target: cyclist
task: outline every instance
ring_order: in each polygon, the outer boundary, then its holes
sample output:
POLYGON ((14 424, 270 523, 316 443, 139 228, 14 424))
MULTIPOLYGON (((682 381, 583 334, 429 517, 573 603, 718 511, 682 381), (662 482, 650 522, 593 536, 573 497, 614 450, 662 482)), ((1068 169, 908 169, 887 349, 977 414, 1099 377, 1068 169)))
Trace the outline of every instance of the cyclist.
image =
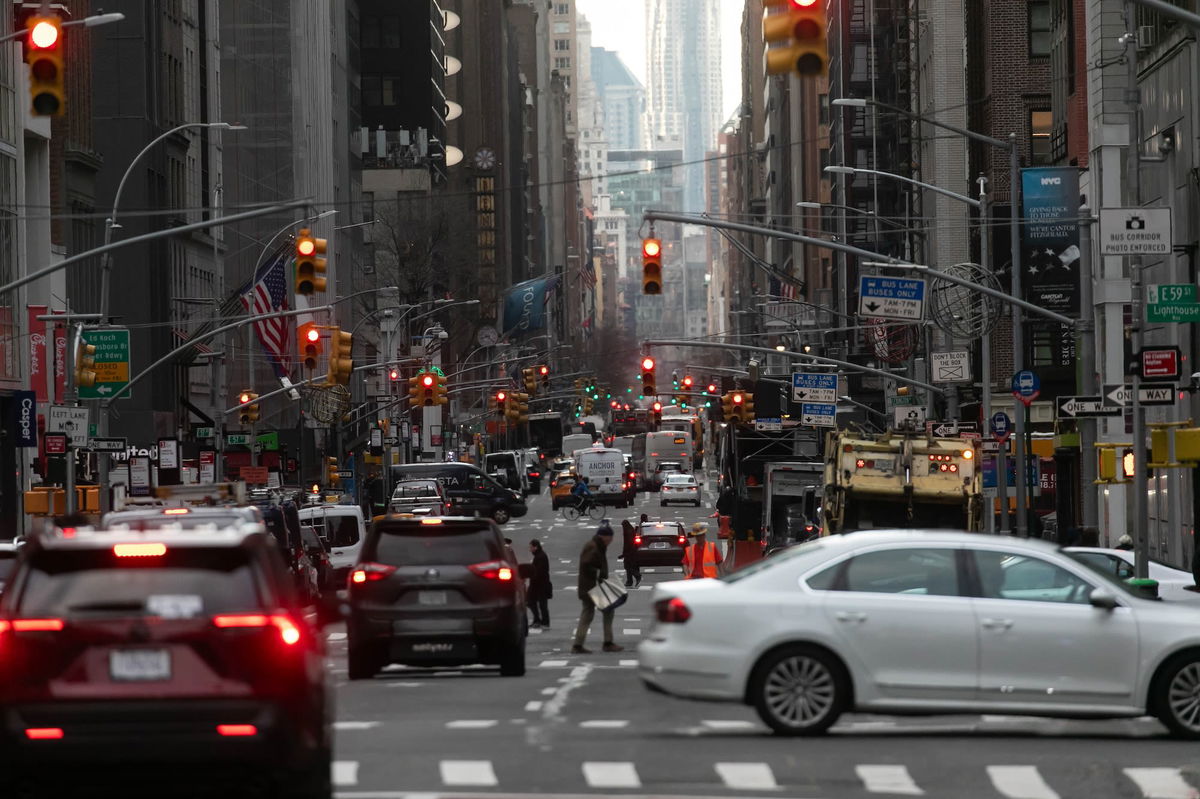
POLYGON ((583 476, 572 489, 571 494, 575 498, 578 509, 582 512, 584 512, 595 505, 593 495, 588 486, 588 478, 583 476))

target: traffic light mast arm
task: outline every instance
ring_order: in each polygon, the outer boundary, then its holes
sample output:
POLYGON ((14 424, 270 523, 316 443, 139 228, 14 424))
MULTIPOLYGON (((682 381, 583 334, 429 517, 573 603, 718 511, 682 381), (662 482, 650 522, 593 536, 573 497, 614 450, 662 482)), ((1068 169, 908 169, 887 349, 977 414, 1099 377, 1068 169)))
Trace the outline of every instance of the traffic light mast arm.
MULTIPOLYGON (((303 386, 326 380, 326 375, 321 375, 299 381, 293 382, 289 385, 258 396, 253 402, 258 402, 262 400, 275 397, 296 389, 303 386)), ((422 358, 404 358, 383 362, 379 362, 357 366, 352 370, 355 372, 401 364, 425 360, 422 358)), ((224 411, 224 414, 234 413, 241 408, 243 404, 238 404, 224 411)))
POLYGON ((839 367, 853 371, 876 375, 942 395, 947 394, 947 389, 942 388, 897 374, 861 365, 806 353, 745 345, 710 342, 700 342, 692 340, 646 340, 641 343, 646 347, 659 346, 671 346, 724 349, 777 355, 781 354, 806 360, 814 364, 825 364, 839 367))
POLYGON ((175 348, 142 371, 135 375, 123 386, 102 402, 102 407, 106 408, 138 382, 159 367, 173 361, 175 357, 197 344, 211 339, 223 333, 266 319, 288 317, 324 312, 332 313, 332 305, 322 305, 308 308, 274 312, 246 317, 230 324, 219 327, 189 339, 183 344, 175 348))

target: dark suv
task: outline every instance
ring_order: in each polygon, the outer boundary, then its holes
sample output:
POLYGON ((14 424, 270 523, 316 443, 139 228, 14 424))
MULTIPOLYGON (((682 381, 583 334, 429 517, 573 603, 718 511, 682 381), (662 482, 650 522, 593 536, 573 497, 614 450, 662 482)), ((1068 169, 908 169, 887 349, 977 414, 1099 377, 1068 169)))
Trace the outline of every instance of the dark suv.
POLYGON ((396 663, 418 666, 459 665, 469 663, 499 664, 502 675, 519 677, 525 673, 525 644, 527 631, 524 590, 517 563, 510 559, 498 527, 490 519, 453 517, 406 518, 384 517, 374 522, 367 535, 358 564, 352 569, 349 581, 350 614, 347 623, 350 680, 370 678, 385 665, 396 663))
POLYGON ((294 582, 272 537, 260 529, 243 527, 204 531, 78 531, 71 536, 31 538, 0 602, 0 772, 12 787, 44 788, 47 780, 102 779, 102 767, 117 764, 124 774, 160 774, 174 780, 181 769, 194 769, 197 777, 218 778, 213 767, 273 783, 278 796, 314 799, 331 797, 331 712, 321 631, 295 597, 294 582))

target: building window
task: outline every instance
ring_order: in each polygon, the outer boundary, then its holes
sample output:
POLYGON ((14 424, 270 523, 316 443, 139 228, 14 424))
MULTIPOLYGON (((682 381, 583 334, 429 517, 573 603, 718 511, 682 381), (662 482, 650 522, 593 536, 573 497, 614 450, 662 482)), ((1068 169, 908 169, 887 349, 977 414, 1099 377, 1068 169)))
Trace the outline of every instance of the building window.
POLYGON ((571 50, 571 43, 569 39, 556 39, 554 42, 554 49, 559 52, 571 50))
POLYGON ((1049 0, 1029 0, 1027 5, 1028 15, 1028 29, 1029 51, 1030 57, 1048 57, 1051 49, 1051 12, 1049 0))
POLYGON ((1036 166, 1049 165, 1053 163, 1053 158, 1051 138, 1053 121, 1053 113, 1048 110, 1030 110, 1029 115, 1030 157, 1031 165, 1036 166))
POLYGON ((819 94, 819 124, 829 124, 829 96, 826 94, 819 94))
POLYGON ((554 13, 560 15, 566 15, 570 13, 570 7, 569 3, 556 3, 554 9, 554 13))

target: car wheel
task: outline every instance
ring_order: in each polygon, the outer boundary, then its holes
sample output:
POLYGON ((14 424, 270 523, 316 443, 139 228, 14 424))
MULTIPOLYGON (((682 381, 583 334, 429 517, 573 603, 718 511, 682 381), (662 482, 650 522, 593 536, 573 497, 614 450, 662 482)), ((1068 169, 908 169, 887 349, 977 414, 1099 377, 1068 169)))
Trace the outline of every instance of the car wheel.
POLYGON ((348 645, 348 677, 351 681, 372 679, 378 670, 378 667, 372 654, 365 645, 356 644, 351 641, 348 645))
POLYGON ((492 517, 495 522, 502 525, 506 523, 510 520, 511 516, 508 510, 502 507, 498 507, 493 510, 492 517))
POLYGON ((519 636, 515 642, 506 650, 502 656, 500 664, 500 672, 501 676, 516 677, 525 676, 526 670, 525 636, 519 636))
POLYGON ((333 792, 331 774, 331 757, 329 751, 323 749, 318 752, 307 765, 297 771, 293 771, 279 779, 279 789, 276 794, 283 799, 331 799, 333 792))
POLYGON ((751 677, 750 694, 760 719, 777 734, 795 736, 820 734, 834 724, 845 708, 848 696, 848 685, 840 664, 822 650, 804 646, 782 648, 770 654, 758 664, 751 677))
POLYGON ((1152 690, 1151 701, 1156 715, 1175 737, 1193 740, 1200 739, 1200 652, 1183 653, 1168 662, 1159 675, 1152 690))

